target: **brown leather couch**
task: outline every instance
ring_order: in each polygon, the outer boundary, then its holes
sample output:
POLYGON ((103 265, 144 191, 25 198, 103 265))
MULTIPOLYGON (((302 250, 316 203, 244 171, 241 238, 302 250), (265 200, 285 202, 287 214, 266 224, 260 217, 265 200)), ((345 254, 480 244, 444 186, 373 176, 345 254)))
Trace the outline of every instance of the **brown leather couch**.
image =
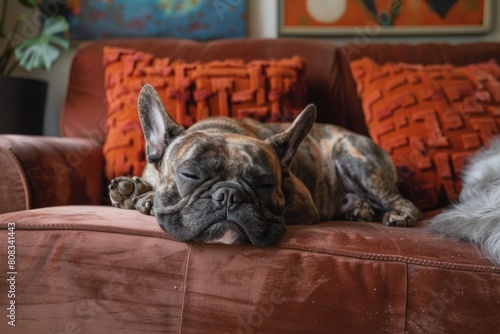
POLYGON ((1 333, 370 333, 495 333, 500 327, 500 269, 482 256, 474 246, 440 237, 425 230, 425 221, 413 228, 386 227, 379 223, 331 221, 312 226, 291 226, 279 244, 265 249, 248 246, 227 246, 177 242, 160 229, 154 218, 129 210, 120 210, 107 205, 102 152, 105 110, 102 59, 102 46, 111 45, 140 49, 160 56, 205 61, 234 57, 246 60, 288 57, 297 54, 306 58, 309 100, 318 106, 318 121, 336 123, 367 135, 361 107, 348 65, 349 61, 367 55, 381 62, 392 60, 429 64, 448 62, 457 65, 494 59, 500 62, 500 43, 461 45, 436 44, 406 45, 376 44, 349 44, 338 46, 326 41, 286 39, 250 40, 225 40, 206 43, 177 40, 142 39, 92 42, 80 47, 74 59, 65 106, 61 116, 61 138, 0 135, 0 171, 4 175, 0 184, 0 258, 2 283, 0 287, 1 333), (8 324, 12 300, 15 304, 15 328, 8 324), (9 245, 7 228, 16 226, 9 245))

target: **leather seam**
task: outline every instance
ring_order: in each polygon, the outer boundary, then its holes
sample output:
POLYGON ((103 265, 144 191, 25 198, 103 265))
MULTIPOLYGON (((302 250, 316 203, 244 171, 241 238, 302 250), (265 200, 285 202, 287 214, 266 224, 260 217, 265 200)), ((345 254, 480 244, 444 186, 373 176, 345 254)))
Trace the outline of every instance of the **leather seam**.
POLYGON ((409 266, 407 262, 405 266, 406 274, 406 287, 405 302, 405 306, 404 325, 404 333, 408 333, 408 331, 407 326, 409 317, 408 314, 409 294, 410 285, 409 270, 409 266))
POLYGON ((438 261, 421 259, 397 255, 382 255, 371 253, 359 253, 344 251, 317 250, 305 247, 289 246, 282 246, 278 245, 274 248, 300 250, 322 254, 327 254, 362 259, 368 260, 387 261, 398 262, 417 265, 447 269, 453 269, 477 272, 481 272, 500 273, 500 267, 465 264, 455 264, 447 262, 438 261))
MULTIPOLYGON (((333 255, 360 259, 378 261, 390 261, 438 268, 447 269, 453 269, 465 271, 480 272, 500 273, 500 267, 465 264, 455 264, 447 262, 421 259, 397 255, 387 255, 371 253, 358 253, 350 251, 331 250, 319 249, 313 249, 309 247, 303 247, 288 245, 278 245, 269 247, 269 249, 275 249, 298 250, 313 253, 333 255)), ((27 223, 15 228, 18 230, 47 230, 52 229, 85 231, 104 232, 108 233, 127 234, 142 236, 153 237, 175 241, 169 234, 162 232, 150 232, 140 231, 123 228, 104 228, 96 226, 83 226, 68 224, 53 224, 55 225, 32 223, 27 223)), ((5 229, 7 223, 1 222, 0 228, 5 229)), ((188 246, 192 243, 186 243, 188 246)))
POLYGON ((25 195, 25 208, 26 210, 30 209, 32 204, 31 201, 31 192, 28 179, 24 169, 22 165, 19 160, 11 150, 5 147, 0 147, 0 152, 4 153, 5 154, 11 158, 15 167, 18 172, 24 189, 26 190, 25 195))
POLYGON ((185 301, 186 297, 187 283, 187 279, 189 268, 190 257, 191 257, 192 244, 188 244, 188 252, 186 258, 184 272, 183 279, 183 283, 181 300, 179 317, 178 334, 182 333, 183 321, 184 310, 186 302, 185 301))

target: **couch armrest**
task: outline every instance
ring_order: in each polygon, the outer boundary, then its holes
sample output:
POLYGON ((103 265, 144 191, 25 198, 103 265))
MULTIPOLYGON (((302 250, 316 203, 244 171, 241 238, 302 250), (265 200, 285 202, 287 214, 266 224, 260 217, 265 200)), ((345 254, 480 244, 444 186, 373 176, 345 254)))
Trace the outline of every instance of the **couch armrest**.
POLYGON ((0 185, 0 213, 59 205, 94 204, 100 204, 102 200, 104 173, 102 148, 101 144, 91 140, 82 138, 68 138, 16 135, 0 135, 0 171, 2 178, 0 185))

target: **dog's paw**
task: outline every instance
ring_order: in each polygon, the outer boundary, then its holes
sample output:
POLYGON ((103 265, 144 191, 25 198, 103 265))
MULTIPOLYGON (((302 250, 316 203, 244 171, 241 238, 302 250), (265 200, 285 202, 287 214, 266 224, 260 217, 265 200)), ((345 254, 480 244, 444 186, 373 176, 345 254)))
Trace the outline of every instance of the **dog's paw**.
POLYGON ((153 206, 154 200, 154 193, 155 192, 151 191, 149 192, 144 194, 137 198, 137 200, 135 206, 136 209, 143 214, 149 215, 153 215, 154 217, 154 210, 153 206))
POLYGON ((396 200, 383 217, 383 223, 388 226, 409 227, 414 226, 417 221, 421 218, 421 213, 419 209, 411 202, 403 198, 396 200))
POLYGON ((364 222, 373 221, 375 216, 375 212, 370 201, 365 199, 358 198, 351 204, 347 210, 346 215, 346 219, 353 221, 359 221, 364 222))
POLYGON ((153 208, 154 192, 151 185, 140 178, 136 177, 119 177, 112 180, 108 188, 112 205, 119 208, 130 209, 136 209, 143 214, 154 215, 153 208))

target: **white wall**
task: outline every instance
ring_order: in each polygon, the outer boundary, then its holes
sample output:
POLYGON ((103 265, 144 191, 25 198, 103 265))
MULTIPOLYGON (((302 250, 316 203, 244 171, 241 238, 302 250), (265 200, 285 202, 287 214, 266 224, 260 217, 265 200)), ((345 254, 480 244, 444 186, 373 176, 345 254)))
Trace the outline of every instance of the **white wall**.
POLYGON ((272 38, 277 37, 278 33, 277 25, 278 9, 278 0, 247 0, 248 4, 248 35, 252 38, 272 38))
MULTIPOLYGON (((58 126, 59 112, 63 106, 68 80, 68 72, 73 52, 68 52, 56 63, 52 70, 48 73, 37 71, 28 74, 18 70, 15 74, 33 76, 47 80, 49 83, 49 89, 44 128, 45 135, 59 135, 58 126)), ((278 0, 247 0, 248 6, 248 35, 252 38, 273 38, 278 37, 278 0)), ((483 41, 500 41, 500 25, 495 23, 500 16, 500 6, 495 0, 491 0, 495 5, 493 16, 493 29, 489 34, 476 36, 439 36, 417 37, 375 37, 370 40, 377 42, 385 41, 396 42, 417 43, 426 41, 433 42, 448 42, 453 43, 483 41)), ((18 16, 24 9, 15 2, 10 1, 12 5, 8 16, 12 24, 14 18, 18 16)), ((324 38, 336 43, 361 42, 353 37, 341 37, 337 38, 324 38)))

